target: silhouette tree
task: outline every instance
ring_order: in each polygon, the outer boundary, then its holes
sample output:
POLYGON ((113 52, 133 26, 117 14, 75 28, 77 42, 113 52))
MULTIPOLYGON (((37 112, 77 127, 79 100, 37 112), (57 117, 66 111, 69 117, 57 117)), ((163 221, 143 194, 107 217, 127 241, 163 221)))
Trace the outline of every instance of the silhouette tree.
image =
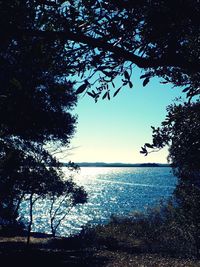
POLYGON ((162 122, 161 127, 156 128, 152 126, 153 133, 153 137, 152 144, 146 143, 142 149, 141 153, 147 155, 150 149, 156 150, 162 148, 167 145, 169 146, 169 154, 168 159, 171 163, 174 171, 174 174, 180 179, 180 183, 188 183, 200 187, 200 101, 198 100, 191 103, 175 104, 168 106, 166 119, 162 122))
MULTIPOLYGON (((169 230, 171 222, 174 229, 178 230, 185 241, 190 240, 191 246, 194 254, 199 255, 200 241, 200 233, 199 229, 200 215, 199 209, 200 197, 200 101, 198 100, 190 103, 175 104, 168 106, 166 117, 159 128, 152 127, 153 133, 153 137, 152 144, 146 143, 140 152, 146 155, 150 152, 160 149, 167 145, 169 148, 169 154, 168 159, 171 164, 174 174, 178 177, 178 182, 174 192, 174 202, 168 217, 165 222, 169 230)), ((178 235, 174 237, 179 247, 180 241, 178 235)))
POLYGON ((153 150, 159 149, 169 145, 169 154, 168 159, 171 164, 174 173, 178 178, 178 184, 174 193, 177 200, 181 207, 190 214, 191 220, 199 216, 197 221, 200 222, 200 216, 197 210, 197 205, 199 205, 200 193, 200 101, 198 100, 191 103, 176 104, 170 105, 167 109, 167 114, 166 118, 158 128, 152 127, 153 133, 153 140, 152 144, 146 143, 140 152, 146 155, 153 150))
MULTIPOLYGON (((70 139, 74 134, 76 119, 70 112, 76 104, 77 98, 74 92, 73 83, 68 81, 65 76, 68 71, 66 61, 64 57, 65 45, 62 41, 56 40, 47 40, 31 33, 33 29, 50 29, 53 22, 48 14, 51 10, 45 7, 45 17, 41 25, 37 24, 40 17, 40 10, 36 1, 17 1, 12 1, 0 2, 0 24, 1 28, 0 57, 0 124, 1 126, 0 135, 0 215, 1 223, 14 223, 18 215, 18 209, 22 199, 26 195, 30 195, 30 218, 31 216, 34 199, 52 194, 61 195, 66 185, 63 181, 63 176, 59 164, 46 148, 46 145, 59 147, 63 145, 68 146, 70 139), (23 34, 17 34, 20 30, 23 34), (27 30, 31 34, 25 34, 27 30)), ((29 225, 29 233, 31 230, 32 221, 29 225)))
POLYGON ((58 197, 57 198, 56 194, 52 194, 50 197, 50 211, 49 209, 50 224, 52 235, 54 238, 56 235, 56 233, 59 227, 62 223, 73 207, 78 204, 84 204, 87 200, 87 195, 85 191, 84 191, 82 187, 78 187, 74 184, 72 180, 69 180, 65 182, 64 190, 63 194, 58 197))

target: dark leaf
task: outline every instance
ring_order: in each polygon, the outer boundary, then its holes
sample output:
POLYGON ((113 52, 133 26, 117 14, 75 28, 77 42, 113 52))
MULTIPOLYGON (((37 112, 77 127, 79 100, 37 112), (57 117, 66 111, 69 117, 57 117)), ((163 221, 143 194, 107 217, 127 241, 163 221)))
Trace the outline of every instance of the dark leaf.
POLYGON ((131 81, 128 82, 130 83, 128 83, 130 88, 133 88, 133 85, 131 81))
POLYGON ((153 148, 153 145, 149 144, 150 143, 145 143, 145 146, 149 148, 153 148))
POLYGON ((80 94, 84 92, 88 85, 88 84, 85 83, 82 85, 76 90, 76 94, 80 94))
POLYGON ((103 95, 102 99, 105 99, 107 96, 108 92, 107 92, 103 95))
POLYGON ((117 94, 118 94, 121 89, 121 87, 118 89, 117 89, 113 95, 114 98, 117 94))
POLYGON ((146 78, 145 80, 144 78, 143 85, 144 87, 149 83, 150 79, 151 78, 146 78))
POLYGON ((107 95, 109 100, 110 100, 110 94, 109 91, 107 95))
POLYGON ((167 84, 169 82, 165 81, 162 81, 159 83, 163 84, 167 84))
POLYGON ((130 80, 130 76, 128 72, 126 70, 124 73, 124 77, 128 80, 130 80))
POLYGON ((184 89, 183 88, 182 92, 186 92, 190 90, 191 87, 188 87, 184 89))
POLYGON ((95 96, 96 95, 90 92, 87 92, 88 95, 94 98, 95 96))

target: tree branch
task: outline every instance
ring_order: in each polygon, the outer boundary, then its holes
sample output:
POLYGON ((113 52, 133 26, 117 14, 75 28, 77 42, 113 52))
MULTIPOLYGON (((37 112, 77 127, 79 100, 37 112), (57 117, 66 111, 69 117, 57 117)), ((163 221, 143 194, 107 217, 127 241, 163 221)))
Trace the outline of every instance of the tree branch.
POLYGON ((158 59, 154 58, 144 58, 134 54, 110 43, 106 42, 101 38, 95 38, 87 36, 80 32, 78 33, 74 33, 70 30, 60 31, 52 31, 32 30, 28 30, 24 29, 24 30, 12 32, 12 36, 18 37, 23 35, 31 36, 35 36, 52 40, 57 40, 57 39, 65 41, 69 40, 77 42, 86 44, 92 48, 97 48, 114 53, 118 57, 123 59, 126 61, 130 61, 135 64, 140 68, 153 68, 167 66, 185 68, 185 69, 195 71, 193 70, 199 71, 200 67, 199 62, 187 62, 184 58, 177 55, 171 56, 166 55, 163 57, 158 59))

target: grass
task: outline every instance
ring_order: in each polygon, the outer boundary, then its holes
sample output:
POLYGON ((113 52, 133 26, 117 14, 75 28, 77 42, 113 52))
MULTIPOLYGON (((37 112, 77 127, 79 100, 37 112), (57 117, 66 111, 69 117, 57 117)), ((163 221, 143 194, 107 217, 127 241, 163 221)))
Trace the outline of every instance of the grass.
POLYGON ((81 235, 68 238, 53 238, 47 235, 32 234, 31 239, 31 244, 29 248, 26 247, 26 236, 14 236, 10 237, 2 236, 0 239, 0 261, 6 264, 1 267, 18 266, 16 267, 33 266, 54 266, 58 267, 62 266, 71 267, 124 267, 169 267, 200 267, 200 260, 192 258, 177 257, 166 253, 161 253, 152 252, 149 246, 144 239, 137 238, 133 229, 133 224, 127 220, 117 222, 112 222, 105 226, 101 226, 83 231, 81 235))
MULTIPOLYGON (((19 239, 17 237, 16 241, 7 240, 6 243, 9 244, 9 251, 8 246, 3 248, 6 248, 6 252, 2 253, 2 248, 1 251, 1 262, 5 262, 5 266, 59 266, 75 267, 79 266, 86 267, 98 266, 113 267, 138 266, 142 267, 143 266, 154 267, 158 266, 191 267, 200 266, 200 261, 189 259, 179 259, 167 256, 156 254, 132 252, 127 252, 119 250, 111 250, 105 247, 99 248, 98 249, 92 248, 84 248, 69 249, 64 246, 58 246, 57 248, 53 246, 53 242, 45 239, 39 240, 32 238, 32 247, 27 250, 24 246, 19 246, 19 239), (37 247, 34 245, 37 244, 37 247), (17 248, 15 245, 17 244, 17 248)), ((20 242, 24 243, 22 239, 20 242)), ((59 240, 56 240, 58 244, 59 240)))

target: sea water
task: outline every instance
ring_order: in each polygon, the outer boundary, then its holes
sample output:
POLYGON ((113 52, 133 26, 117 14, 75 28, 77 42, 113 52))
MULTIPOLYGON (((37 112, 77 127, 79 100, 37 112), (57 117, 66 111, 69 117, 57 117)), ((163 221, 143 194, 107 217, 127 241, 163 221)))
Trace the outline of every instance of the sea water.
MULTIPOLYGON (((144 212, 149 208, 154 206, 162 200, 164 201, 168 199, 172 194, 178 180, 173 175, 170 167, 82 167, 80 171, 74 175, 74 181, 79 185, 83 186, 88 194, 88 199, 87 203, 73 207, 67 214, 67 215, 59 227, 57 233, 59 235, 66 236, 80 232, 85 225, 94 225, 107 223, 112 215, 123 216, 129 216, 136 211, 140 211, 144 212)), ((41 232, 50 233, 49 214, 50 204, 48 200, 41 200, 36 202, 33 213, 34 218, 33 231, 37 231, 41 232)), ((25 220, 28 220, 28 205, 26 201, 24 201, 21 206, 21 214, 25 220)), ((67 168, 63 168, 67 178, 69 174, 67 168)))

